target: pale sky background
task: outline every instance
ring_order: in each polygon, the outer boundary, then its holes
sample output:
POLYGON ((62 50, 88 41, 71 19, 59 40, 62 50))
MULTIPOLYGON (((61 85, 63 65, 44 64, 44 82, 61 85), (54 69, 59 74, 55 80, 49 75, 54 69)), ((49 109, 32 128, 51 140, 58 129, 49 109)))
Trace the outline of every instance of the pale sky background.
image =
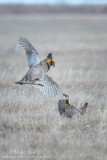
POLYGON ((17 3, 32 4, 72 4, 70 5, 75 4, 73 5, 82 4, 107 4, 107 0, 0 0, 0 3, 4 3, 2 4, 7 3, 17 3))

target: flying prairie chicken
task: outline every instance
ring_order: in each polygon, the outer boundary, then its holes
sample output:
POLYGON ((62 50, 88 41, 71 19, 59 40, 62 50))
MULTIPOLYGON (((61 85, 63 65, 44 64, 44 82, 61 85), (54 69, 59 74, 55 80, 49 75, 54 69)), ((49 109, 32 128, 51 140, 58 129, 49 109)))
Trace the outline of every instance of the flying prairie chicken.
POLYGON ((58 108, 60 115, 62 115, 70 118, 74 116, 75 115, 83 115, 85 113, 88 103, 85 103, 84 106, 83 106, 79 109, 78 109, 72 105, 69 104, 69 96, 67 94, 63 94, 64 98, 61 100, 59 100, 58 104, 58 108))
POLYGON ((53 81, 53 79, 46 74, 50 68, 51 66, 55 66, 55 61, 53 61, 52 53, 49 53, 47 57, 44 60, 40 61, 38 54, 36 50, 32 45, 26 38, 20 37, 19 40, 19 45, 20 43, 22 47, 24 47, 26 53, 28 64, 29 69, 25 76, 19 81, 18 81, 14 83, 22 85, 25 84, 30 84, 34 86, 40 90, 43 93, 49 97, 52 97, 58 95, 60 91, 60 87, 53 81))

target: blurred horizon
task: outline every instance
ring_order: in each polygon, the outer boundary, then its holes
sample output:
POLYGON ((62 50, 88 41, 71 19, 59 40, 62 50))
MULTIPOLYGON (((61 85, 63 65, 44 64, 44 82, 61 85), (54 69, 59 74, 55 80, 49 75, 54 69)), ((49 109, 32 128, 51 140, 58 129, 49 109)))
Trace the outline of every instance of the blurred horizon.
POLYGON ((107 0, 74 0, 76 1, 72 0, 50 0, 52 1, 48 0, 29 0, 31 1, 27 0, 0 0, 0 4, 37 4, 41 5, 39 4, 43 5, 41 4, 57 5, 63 4, 64 6, 64 4, 67 5, 85 5, 83 4, 90 5, 102 5, 107 4, 107 0))
POLYGON ((76 1, 70 0, 30 0, 32 1, 26 0, 0 0, 0 14, 34 14, 39 13, 37 14, 42 14, 47 13, 45 14, 54 13, 67 13, 71 14, 73 13, 78 14, 76 13, 80 14, 82 13, 83 14, 87 13, 88 14, 107 14, 107 0, 74 0, 76 1))

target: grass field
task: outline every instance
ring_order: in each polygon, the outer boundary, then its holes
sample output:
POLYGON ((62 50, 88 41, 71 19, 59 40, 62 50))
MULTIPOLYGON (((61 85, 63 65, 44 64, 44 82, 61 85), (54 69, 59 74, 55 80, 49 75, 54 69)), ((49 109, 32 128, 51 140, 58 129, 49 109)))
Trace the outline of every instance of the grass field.
POLYGON ((38 159, 79 160, 105 160, 107 157, 107 84, 107 15, 65 15, 10 15, 0 16, 0 151, 1 159, 28 160, 38 159), (23 77, 27 70, 27 66, 26 57, 24 51, 18 44, 18 38, 21 36, 26 37, 33 45, 37 50, 41 59, 45 58, 48 53, 52 51, 56 63, 56 67, 51 69, 48 74, 50 76, 59 84, 63 92, 69 94, 70 98, 70 103, 74 105, 78 108, 86 102, 89 104, 86 112, 83 116, 70 119, 62 117, 59 114, 57 104, 62 95, 52 99, 47 98, 40 92, 31 86, 20 86, 15 84, 14 82, 19 80, 23 77), (15 48, 11 49, 14 44, 15 48))

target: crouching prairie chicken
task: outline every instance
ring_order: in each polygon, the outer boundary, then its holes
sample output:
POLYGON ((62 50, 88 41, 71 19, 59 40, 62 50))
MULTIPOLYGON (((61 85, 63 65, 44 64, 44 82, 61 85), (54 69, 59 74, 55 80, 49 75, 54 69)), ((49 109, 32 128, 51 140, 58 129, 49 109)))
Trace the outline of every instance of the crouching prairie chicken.
POLYGON ((84 106, 83 106, 79 109, 78 109, 72 105, 69 104, 69 95, 65 94, 63 94, 64 98, 61 100, 59 100, 58 104, 58 108, 60 115, 62 115, 70 118, 74 116, 75 115, 83 115, 85 113, 88 103, 85 103, 84 106))
POLYGON ((50 68, 51 66, 55 66, 55 61, 53 61, 52 53, 49 53, 47 57, 44 60, 40 61, 39 56, 36 50, 32 45, 26 38, 20 37, 19 40, 19 45, 20 43, 22 47, 24 47, 26 53, 28 64, 29 69, 25 76, 19 81, 18 81, 14 83, 22 85, 25 84, 30 84, 34 86, 40 90, 43 93, 49 97, 52 97, 58 95, 60 91, 60 87, 53 81, 53 79, 46 74, 50 68))

